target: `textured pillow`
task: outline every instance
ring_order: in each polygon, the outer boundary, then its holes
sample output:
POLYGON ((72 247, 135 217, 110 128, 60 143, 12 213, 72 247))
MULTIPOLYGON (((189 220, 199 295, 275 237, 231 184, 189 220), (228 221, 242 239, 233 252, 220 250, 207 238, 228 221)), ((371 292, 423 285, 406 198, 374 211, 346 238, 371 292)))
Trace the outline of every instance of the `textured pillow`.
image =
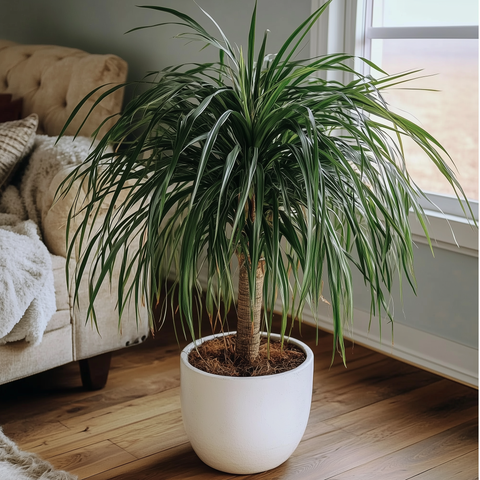
POLYGON ((21 161, 30 151, 33 145, 38 124, 38 118, 37 114, 32 114, 22 120, 0 123, 0 192, 2 192, 8 185, 12 177, 16 170, 20 165, 21 161))

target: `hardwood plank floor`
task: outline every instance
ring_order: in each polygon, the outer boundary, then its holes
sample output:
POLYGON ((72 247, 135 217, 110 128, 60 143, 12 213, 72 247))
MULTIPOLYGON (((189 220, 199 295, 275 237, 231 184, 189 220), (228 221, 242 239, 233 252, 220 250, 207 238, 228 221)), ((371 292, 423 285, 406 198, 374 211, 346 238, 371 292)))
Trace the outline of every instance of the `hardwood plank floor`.
POLYGON ((478 395, 476 390, 410 366, 357 345, 348 347, 347 369, 337 358, 330 367, 332 336, 322 332, 315 347, 315 329, 303 325, 301 338, 313 348, 316 356, 313 401, 309 423, 303 440, 291 458, 277 469, 256 475, 236 476, 215 471, 202 463, 190 447, 182 425, 179 395, 179 351, 186 342, 177 343, 171 330, 164 330, 143 344, 114 353, 108 384, 102 391, 90 392, 82 390, 78 367, 75 363, 0 387, 0 423, 5 433, 25 450, 35 452, 57 467, 77 474, 80 479, 99 480, 186 479, 205 480, 249 479, 342 480, 358 479, 379 480, 478 480, 478 395))

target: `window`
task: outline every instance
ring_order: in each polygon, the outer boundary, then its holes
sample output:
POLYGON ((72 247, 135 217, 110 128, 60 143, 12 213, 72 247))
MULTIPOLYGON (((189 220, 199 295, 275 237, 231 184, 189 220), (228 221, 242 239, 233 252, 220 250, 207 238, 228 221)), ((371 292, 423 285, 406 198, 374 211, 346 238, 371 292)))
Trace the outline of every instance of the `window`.
MULTIPOLYGON (((421 69, 416 75, 419 79, 386 94, 385 98, 396 111, 420 124, 443 144, 452 158, 456 168, 452 165, 468 198, 474 200, 474 207, 478 210, 478 0, 458 0, 453 4, 447 0, 333 0, 328 13, 312 35, 311 47, 313 55, 337 51, 344 51, 368 58, 389 73, 397 73, 421 69), (432 89, 437 91, 412 91, 407 88, 432 89)), ((463 216, 451 186, 437 174, 431 164, 415 146, 406 144, 407 166, 414 180, 425 191, 431 193, 431 199, 446 214, 463 216)), ((368 66, 359 62, 355 67, 369 74, 368 66)), ((320 0, 313 0, 312 9, 324 2, 320 0)), ((433 209, 432 204, 426 203, 424 208, 433 209)))

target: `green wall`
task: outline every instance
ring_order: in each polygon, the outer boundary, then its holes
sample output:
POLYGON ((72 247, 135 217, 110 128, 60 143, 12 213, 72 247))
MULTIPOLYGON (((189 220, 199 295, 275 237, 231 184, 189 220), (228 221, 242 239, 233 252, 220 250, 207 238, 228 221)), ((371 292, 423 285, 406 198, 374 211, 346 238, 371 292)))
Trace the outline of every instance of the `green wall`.
MULTIPOLYGON (((140 79, 148 71, 156 71, 168 65, 197 61, 217 60, 217 56, 211 48, 200 52, 201 46, 198 42, 187 44, 186 40, 172 38, 180 31, 173 27, 163 27, 125 34, 130 28, 173 20, 173 16, 136 7, 143 4, 159 5, 180 10, 192 16, 211 32, 215 32, 215 27, 192 0, 166 0, 139 2, 134 0, 0 0, 0 38, 24 43, 55 44, 83 49, 92 53, 114 53, 125 59, 130 67, 129 79, 140 79)), ((269 53, 275 53, 287 35, 310 14, 311 0, 259 0, 258 7, 257 37, 263 36, 264 29, 270 29, 269 53)), ((245 46, 254 0, 198 0, 198 4, 212 15, 232 41, 245 46)), ((303 52, 308 56, 309 49, 307 44, 303 52)))

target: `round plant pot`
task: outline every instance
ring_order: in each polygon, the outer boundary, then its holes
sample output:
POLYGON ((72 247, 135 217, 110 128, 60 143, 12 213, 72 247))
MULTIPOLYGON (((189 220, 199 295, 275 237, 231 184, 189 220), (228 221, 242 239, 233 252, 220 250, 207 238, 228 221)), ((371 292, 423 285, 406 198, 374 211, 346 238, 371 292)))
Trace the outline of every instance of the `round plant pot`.
MULTIPOLYGON (((181 402, 183 421, 187 435, 195 452, 204 463, 220 471, 236 474, 252 474, 275 468, 289 458, 298 445, 304 433, 308 420, 311 405, 313 381, 313 351, 306 345, 294 338, 288 341, 298 346, 306 353, 306 360, 298 367, 290 371, 269 376, 249 377, 231 377, 209 374, 190 365, 188 355, 195 346, 192 342, 181 352, 181 402)), ((212 335, 199 340, 197 344, 211 339, 218 335, 212 335)), ((279 335, 272 334, 271 339, 280 339, 279 335)), ((230 332, 224 335, 235 334, 230 332)))

